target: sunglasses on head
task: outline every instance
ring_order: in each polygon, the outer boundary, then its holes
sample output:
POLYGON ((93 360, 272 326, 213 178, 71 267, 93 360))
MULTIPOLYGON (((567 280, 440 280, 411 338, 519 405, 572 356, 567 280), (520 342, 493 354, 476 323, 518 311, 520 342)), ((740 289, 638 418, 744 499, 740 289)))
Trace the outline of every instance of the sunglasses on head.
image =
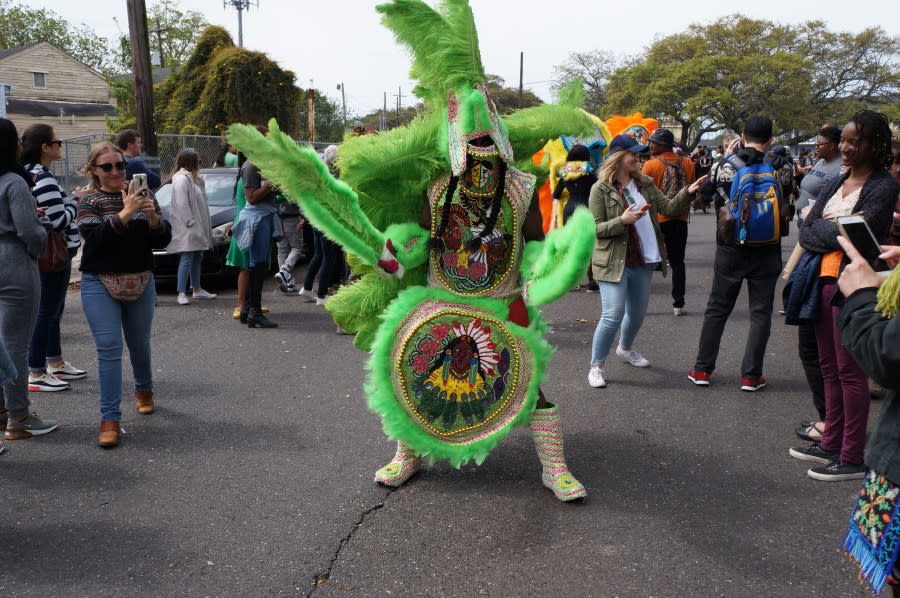
POLYGON ((127 165, 125 161, 118 161, 118 162, 98 164, 94 165, 107 173, 111 172, 114 168, 120 171, 124 171, 127 165))

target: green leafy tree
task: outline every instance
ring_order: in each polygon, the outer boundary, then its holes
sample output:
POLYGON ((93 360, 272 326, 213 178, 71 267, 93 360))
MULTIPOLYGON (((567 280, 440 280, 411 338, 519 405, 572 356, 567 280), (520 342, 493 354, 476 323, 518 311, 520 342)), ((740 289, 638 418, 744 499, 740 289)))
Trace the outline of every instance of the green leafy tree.
POLYGON ((43 41, 50 43, 90 67, 107 75, 113 68, 109 40, 97 34, 84 24, 74 25, 51 10, 30 8, 29 6, 12 3, 8 0, 0 0, 0 49, 24 46, 43 41))
POLYGON ((542 100, 532 92, 528 90, 524 90, 520 96, 518 87, 506 87, 504 79, 496 75, 488 74, 485 82, 485 86, 494 102, 500 115, 505 115, 519 109, 536 106, 543 104, 542 100))
MULTIPOLYGON (((424 104, 420 103, 415 106, 411 106, 401 107, 399 114, 395 107, 389 107, 385 116, 386 128, 388 130, 405 125, 412 121, 424 109, 424 104)), ((362 126, 369 130, 373 130, 377 131, 381 130, 382 114, 382 110, 378 109, 360 117, 353 119, 354 126, 362 126)))
POLYGON ((830 32, 820 20, 797 25, 786 25, 734 15, 706 25, 693 25, 685 32, 657 40, 641 54, 610 73, 599 69, 592 71, 590 57, 570 62, 572 72, 585 78, 586 91, 592 89, 588 82, 594 72, 594 85, 607 99, 601 115, 639 111, 680 124, 682 144, 692 148, 703 134, 725 130, 741 130, 748 115, 764 114, 774 118, 776 135, 789 142, 810 137, 818 126, 826 122, 842 123, 856 109, 866 107, 886 112, 890 118, 900 116, 897 101, 900 91, 900 40, 875 27, 856 34, 830 32))
POLYGON ((194 50, 182 69, 172 75, 156 88, 156 119, 159 130, 192 134, 221 134, 228 125, 235 122, 264 124, 272 117, 276 118, 283 130, 292 135, 297 135, 301 92, 295 85, 294 72, 282 69, 264 54, 236 47, 227 31, 220 27, 210 26, 201 33, 194 50))
MULTIPOLYGON (((342 142, 344 135, 343 113, 340 106, 318 90, 313 90, 314 98, 315 141, 342 142)), ((298 125, 299 140, 308 140, 308 102, 305 91, 301 95, 298 125)))
MULTIPOLYGON (((147 8, 147 22, 150 51, 159 54, 161 66, 170 67, 180 65, 186 62, 191 55, 201 33, 210 24, 204 14, 194 10, 181 11, 177 0, 160 0, 147 8)), ((132 61, 130 36, 122 35, 119 41, 119 62, 124 70, 130 70, 132 61)))

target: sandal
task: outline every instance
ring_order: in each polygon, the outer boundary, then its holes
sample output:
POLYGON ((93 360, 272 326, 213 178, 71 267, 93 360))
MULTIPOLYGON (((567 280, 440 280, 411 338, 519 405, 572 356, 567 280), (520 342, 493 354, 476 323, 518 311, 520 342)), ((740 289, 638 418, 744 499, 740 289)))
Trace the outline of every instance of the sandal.
POLYGON ((795 433, 800 439, 812 442, 816 442, 821 441, 824 430, 824 424, 821 422, 814 422, 805 427, 802 426, 795 429, 795 433))

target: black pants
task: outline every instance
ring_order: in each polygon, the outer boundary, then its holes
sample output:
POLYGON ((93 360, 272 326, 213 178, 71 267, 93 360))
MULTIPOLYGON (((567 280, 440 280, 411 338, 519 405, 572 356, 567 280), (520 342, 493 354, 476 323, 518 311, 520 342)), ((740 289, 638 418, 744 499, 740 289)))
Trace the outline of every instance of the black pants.
POLYGON ((681 220, 670 220, 660 223, 660 229, 664 239, 668 261, 671 269, 673 307, 682 308, 685 304, 686 281, 685 262, 685 255, 688 232, 688 223, 681 220))
POLYGON ((782 266, 780 246, 774 247, 747 248, 719 245, 716 249, 713 285, 709 296, 700 337, 698 352, 694 369, 707 372, 714 371, 723 332, 728 319, 734 307, 744 281, 748 282, 750 325, 741 368, 741 376, 748 378, 759 378, 762 374, 766 346, 770 334, 775 288, 782 266))
POLYGON ((820 421, 825 421, 825 409, 824 382, 819 363, 818 349, 813 321, 807 320, 801 320, 798 329, 798 343, 799 355, 806 378, 811 391, 814 404, 819 415, 820 421))

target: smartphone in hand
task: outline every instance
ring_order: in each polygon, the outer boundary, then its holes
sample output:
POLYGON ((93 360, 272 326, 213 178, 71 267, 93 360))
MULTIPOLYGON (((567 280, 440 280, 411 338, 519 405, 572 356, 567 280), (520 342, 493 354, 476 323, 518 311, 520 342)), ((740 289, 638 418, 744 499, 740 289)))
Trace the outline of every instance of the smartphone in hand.
POLYGON ((136 173, 133 177, 131 182, 133 190, 138 194, 146 197, 149 193, 149 191, 147 179, 147 175, 142 173, 136 173))
POLYGON ((877 272, 891 270, 890 265, 878 257, 882 252, 877 240, 863 217, 858 215, 838 217, 837 222, 842 235, 850 241, 861 255, 872 267, 877 272))

